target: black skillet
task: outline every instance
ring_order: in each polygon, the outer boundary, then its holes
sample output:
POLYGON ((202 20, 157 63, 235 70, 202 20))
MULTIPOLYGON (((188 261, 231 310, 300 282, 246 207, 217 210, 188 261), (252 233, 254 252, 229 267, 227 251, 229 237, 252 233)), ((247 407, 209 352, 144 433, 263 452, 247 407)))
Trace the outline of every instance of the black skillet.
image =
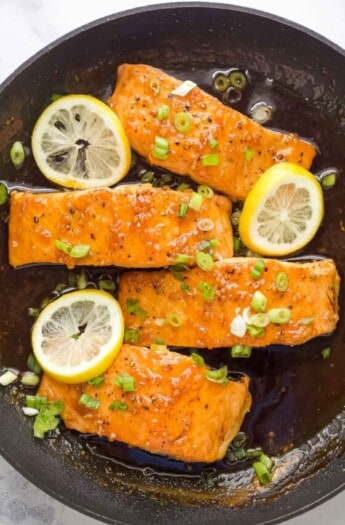
MULTIPOLYGON (((272 348, 255 351, 249 360, 231 361, 226 350, 205 354, 210 364, 227 363, 233 371, 246 371, 252 378, 253 408, 244 425, 251 446, 262 446, 267 453, 277 458, 273 484, 262 488, 253 478, 251 464, 186 465, 147 454, 120 444, 109 445, 92 437, 82 439, 75 433, 62 430, 60 436, 41 441, 32 437, 31 422, 20 410, 22 391, 1 388, 0 451, 10 463, 36 485, 66 504, 108 523, 186 523, 191 524, 222 523, 241 524, 276 523, 315 505, 341 490, 345 484, 345 415, 343 411, 345 396, 344 295, 342 290, 340 305, 341 318, 336 333, 298 348, 272 348), (329 359, 322 359, 321 350, 329 345, 332 350, 329 359)), ((36 55, 12 75, 0 88, 0 178, 28 185, 48 186, 29 156, 22 170, 14 170, 8 159, 10 144, 18 139, 29 145, 32 126, 53 93, 89 93, 104 99, 110 94, 116 79, 116 67, 123 62, 144 62, 164 69, 183 79, 191 79, 210 92, 212 74, 217 70, 233 67, 248 70, 252 82, 236 107, 245 113, 256 100, 265 100, 274 106, 273 118, 268 125, 296 132, 315 141, 321 150, 313 166, 314 172, 334 165, 340 171, 336 188, 325 193, 326 218, 320 232, 304 254, 325 254, 334 257, 342 277, 344 273, 345 238, 343 218, 345 147, 345 107, 342 102, 345 89, 345 53, 330 42, 293 24, 252 10, 215 4, 182 3, 137 9, 100 20, 70 34, 36 55)), ((1 306, 0 367, 11 366, 23 368, 30 348, 29 335, 32 320, 27 315, 27 308, 38 304, 65 274, 63 269, 37 268, 14 271, 7 266, 6 231, 7 208, 2 206, 0 235, 1 257, 1 306)), ((141 160, 131 175, 135 181, 142 165, 141 160)))

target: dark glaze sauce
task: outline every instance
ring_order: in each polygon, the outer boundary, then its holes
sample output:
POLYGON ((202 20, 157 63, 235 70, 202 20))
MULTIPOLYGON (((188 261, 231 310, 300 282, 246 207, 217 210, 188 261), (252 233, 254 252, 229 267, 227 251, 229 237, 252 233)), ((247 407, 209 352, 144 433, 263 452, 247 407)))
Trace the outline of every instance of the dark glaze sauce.
MULTIPOLYGON (((345 368, 344 293, 340 294, 340 319, 336 332, 330 336, 319 338, 299 347, 274 347, 254 350, 250 359, 231 359, 227 349, 201 352, 208 364, 217 367, 227 364, 234 379, 238 374, 247 373, 251 378, 251 391, 253 395, 253 406, 244 423, 242 430, 248 434, 248 447, 260 446, 269 454, 279 454, 294 446, 298 446, 314 435, 335 417, 344 405, 345 395, 345 368), (331 346, 331 356, 325 361, 321 354, 321 349, 331 346)), ((320 152, 313 164, 313 173, 335 165, 339 174, 336 187, 325 191, 326 218, 315 239, 299 256, 312 254, 329 256, 335 259, 340 275, 344 278, 343 263, 345 259, 345 233, 343 196, 345 192, 343 166, 345 166, 344 132, 334 124, 327 115, 317 110, 308 101, 273 83, 251 72, 251 82, 244 92, 241 100, 233 107, 246 114, 255 102, 263 100, 273 107, 273 116, 266 126, 295 132, 314 141, 318 145, 320 152)), ((14 270, 8 266, 6 249, 8 209, 4 205, 0 211, 1 280, 0 285, 1 300, 0 307, 1 328, 0 341, 0 367, 12 367, 25 370, 27 356, 30 351, 30 331, 34 320, 27 313, 29 307, 38 307, 59 282, 68 282, 68 270, 60 267, 33 267, 14 270)), ((200 464, 188 465, 161 457, 118 443, 112 443, 94 436, 80 436, 75 432, 65 431, 66 440, 79 440, 84 447, 100 458, 105 458, 133 469, 140 468, 146 474, 161 472, 186 476, 201 476, 207 484, 209 476, 216 472, 232 470, 242 466, 222 461, 210 466, 200 464)), ((13 184, 38 187, 54 188, 37 172, 33 160, 29 155, 23 168, 17 171, 7 163, 8 179, 13 184)), ((143 171, 150 168, 140 158, 122 183, 137 183, 143 171)), ((121 273, 121 269, 108 268, 94 269, 88 268, 87 273, 89 280, 96 282, 101 274, 108 274, 115 278, 121 273)), ((198 84, 210 93, 210 81, 213 72, 205 72, 203 77, 199 71, 198 84)), ((161 180, 162 170, 153 169, 157 185, 161 180)), ((172 186, 176 187, 179 181, 191 182, 183 178, 174 177, 172 186)), ((29 145, 29 133, 19 138, 29 145)), ((112 91, 109 86, 106 90, 106 96, 112 91)), ((190 350, 176 349, 186 354, 190 350)), ((104 87, 101 95, 105 98, 104 87)))

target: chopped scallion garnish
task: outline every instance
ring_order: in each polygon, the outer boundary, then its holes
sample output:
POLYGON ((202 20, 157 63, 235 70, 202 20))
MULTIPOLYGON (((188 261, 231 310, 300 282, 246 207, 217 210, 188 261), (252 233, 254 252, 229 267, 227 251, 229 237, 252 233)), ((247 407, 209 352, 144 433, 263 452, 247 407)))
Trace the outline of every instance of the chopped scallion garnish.
POLYGON ((268 311, 268 316, 270 321, 275 324, 281 324, 289 322, 290 319, 292 314, 291 309, 287 308, 275 308, 268 311))
POLYGON ((322 354, 323 359, 325 359, 329 358, 331 353, 331 348, 329 347, 324 348, 321 352, 321 356, 322 354))
POLYGON ((212 270, 214 266, 214 262, 212 257, 210 254, 202 252, 203 251, 197 251, 196 254, 196 263, 199 268, 205 271, 210 271, 212 270))
POLYGON ((190 287, 187 283, 183 282, 181 284, 181 289, 185 292, 187 293, 190 292, 190 287))
POLYGON ((206 282, 200 282, 199 284, 199 288, 202 294, 203 298, 206 302, 211 302, 214 300, 215 290, 214 285, 211 284, 206 282))
POLYGON ((261 484, 267 484, 271 482, 272 480, 272 475, 269 471, 264 463, 260 461, 253 463, 253 467, 256 474, 261 484))
POLYGON ((25 158, 25 151, 22 142, 18 141, 15 141, 11 147, 10 152, 10 158, 13 165, 17 168, 21 167, 24 162, 25 158))
POLYGON ((258 259, 255 264, 251 271, 251 275, 255 280, 259 279, 262 273, 265 266, 265 264, 263 260, 262 259, 258 259))
POLYGON ((189 255, 185 254, 178 254, 175 259, 174 263, 177 264, 189 264, 191 259, 191 258, 189 255))
POLYGON ((100 386, 104 381, 104 377, 102 376, 96 376, 88 381, 88 385, 89 384, 93 386, 100 386))
POLYGON ((80 397, 78 403, 83 406, 91 410, 96 410, 98 409, 100 405, 100 401, 92 397, 87 394, 83 393, 80 397))
POLYGON ((169 352, 167 345, 161 344, 153 343, 150 345, 150 349, 155 352, 159 354, 165 354, 169 352))
POLYGON ((247 324, 246 326, 246 330, 250 337, 255 337, 253 338, 259 337, 265 333, 264 329, 263 328, 254 326, 247 324))
POLYGON ((261 292, 257 290, 254 294, 250 305, 256 312, 264 312, 266 309, 268 301, 266 296, 261 292))
POLYGON ((227 366, 224 366, 219 369, 215 370, 207 370, 205 373, 205 377, 210 381, 226 385, 229 381, 228 377, 227 379, 228 370, 227 366))
POLYGON ((36 358, 32 352, 31 352, 28 357, 27 362, 27 367, 34 373, 39 375, 41 372, 41 367, 37 361, 36 358))
POLYGON ((0 183, 0 205, 2 205, 6 203, 8 199, 8 192, 6 187, 4 184, 0 183))
POLYGON ((336 184, 337 176, 337 175, 334 171, 333 173, 329 173, 324 175, 321 179, 321 184, 323 188, 327 189, 332 187, 336 184))
POLYGON ((182 183, 178 185, 176 189, 178 191, 184 191, 191 188, 190 184, 184 183, 182 183))
POLYGON ((150 82, 150 87, 153 91, 155 95, 159 94, 160 92, 160 81, 157 79, 151 79, 150 82))
POLYGON ((197 189, 197 192, 206 198, 211 198, 214 196, 214 192, 212 188, 206 185, 199 185, 197 189))
POLYGON ((85 272, 83 272, 78 276, 77 281, 77 288, 80 290, 82 290, 86 288, 87 286, 87 280, 85 272))
POLYGON ((268 326, 270 322, 270 319, 267 313, 258 313, 256 314, 251 316, 248 320, 248 324, 255 327, 260 328, 264 328, 268 326))
POLYGON ((98 285, 101 290, 110 291, 108 292, 113 292, 116 290, 116 286, 115 282, 111 279, 101 279, 98 281, 98 285))
POLYGON ((40 407, 39 412, 36 417, 34 422, 33 431, 35 437, 43 439, 46 432, 56 429, 59 423, 59 420, 57 416, 60 416, 64 408, 64 404, 61 400, 56 402, 47 402, 40 407))
POLYGON ((247 346, 237 344, 237 345, 232 346, 231 351, 231 357, 234 358, 248 358, 251 356, 252 348, 247 346))
POLYGON ((182 133, 186 133, 191 129, 192 125, 192 120, 191 116, 187 113, 185 112, 179 112, 175 115, 174 122, 175 126, 178 131, 182 133))
POLYGON ((74 258, 81 258, 85 256, 89 253, 90 247, 89 245, 85 244, 75 245, 71 245, 68 243, 64 241, 59 240, 55 240, 54 244, 55 248, 56 248, 66 254, 74 258))
POLYGON ((23 372, 21 379, 21 383, 26 386, 37 386, 40 380, 40 376, 32 372, 25 372, 24 374, 23 372))
POLYGON ((254 157, 254 150, 252 148, 248 148, 245 150, 244 157, 245 155, 245 160, 247 161, 251 161, 254 157))
POLYGON ((135 315, 141 319, 145 319, 147 317, 147 313, 143 308, 138 305, 138 299, 132 298, 127 298, 126 303, 126 308, 127 312, 135 315))
POLYGON ((140 334, 138 329, 126 327, 124 333, 124 342, 127 343, 138 343, 140 338, 140 334))
POLYGON ((158 120, 162 120, 168 117, 169 113, 169 107, 166 105, 162 105, 158 107, 157 112, 157 116, 158 120))
POLYGON ((166 318, 166 322, 175 328, 178 328, 182 326, 183 324, 183 317, 178 313, 169 313, 166 318))
POLYGON ((115 401, 108 406, 109 410, 116 411, 114 410, 126 411, 128 410, 128 406, 126 403, 118 401, 115 401))
POLYGON ((6 370, 0 377, 0 385, 5 386, 7 386, 11 384, 15 381, 17 380, 18 376, 19 375, 9 370, 6 370))
POLYGON ((122 374, 122 375, 115 378, 113 382, 116 386, 120 388, 125 392, 132 392, 136 390, 135 382, 135 378, 126 374, 122 374))
POLYGON ((140 179, 141 182, 144 183, 151 183, 153 181, 154 177, 154 173, 151 171, 145 171, 145 173, 143 173, 140 179))
POLYGON ((283 292, 287 290, 288 286, 288 278, 286 273, 285 272, 281 272, 277 274, 275 283, 278 291, 283 292))
POLYGON ((204 167, 211 166, 218 166, 219 164, 219 155, 216 153, 210 153, 212 154, 203 155, 201 158, 201 162, 204 167))
POLYGON ((217 147, 218 143, 218 142, 215 138, 211 138, 209 141, 209 145, 211 149, 215 149, 217 147))
POLYGON ((179 208, 177 216, 180 218, 184 218, 186 215, 188 208, 188 203, 186 202, 181 202, 179 208))
POLYGON ((193 191, 192 195, 188 204, 188 207, 196 211, 199 211, 202 205, 203 200, 203 196, 200 194, 193 191))
POLYGON ((215 225, 212 219, 205 217, 200 219, 199 219, 197 223, 197 228, 201 231, 205 231, 203 232, 210 231, 214 228, 215 225))
POLYGON ((194 351, 191 355, 191 357, 198 367, 199 366, 204 366, 205 364, 204 358, 199 354, 195 352, 194 351))
POLYGON ((169 146, 168 140, 165 139, 165 138, 158 136, 156 136, 155 139, 155 146, 164 150, 168 150, 169 146))
POLYGON ((26 395, 26 406, 32 408, 38 409, 38 410, 43 406, 47 405, 48 403, 48 398, 45 396, 26 395))

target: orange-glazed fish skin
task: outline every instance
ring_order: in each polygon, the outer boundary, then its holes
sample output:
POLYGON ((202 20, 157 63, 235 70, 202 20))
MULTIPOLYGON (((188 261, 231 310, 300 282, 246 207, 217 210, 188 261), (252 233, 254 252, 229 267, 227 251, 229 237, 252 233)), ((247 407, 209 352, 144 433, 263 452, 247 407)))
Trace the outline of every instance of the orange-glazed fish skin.
POLYGON ((224 457, 229 444, 239 430, 243 420, 251 405, 251 396, 249 390, 249 379, 246 375, 238 381, 230 381, 225 385, 209 381, 205 377, 206 366, 198 366, 191 357, 172 352, 162 354, 152 350, 124 344, 114 362, 104 375, 104 382, 98 387, 85 383, 77 385, 68 385, 57 381, 44 374, 37 395, 47 396, 49 400, 62 400, 65 404, 62 417, 66 427, 84 433, 92 433, 135 446, 155 454, 167 455, 188 462, 212 462, 224 457), (124 373, 134 377, 136 389, 134 392, 124 392, 114 384, 114 379, 124 373), (100 401, 98 410, 91 410, 78 403, 82 392, 100 401), (127 410, 110 410, 109 406, 115 401, 127 404, 127 410))
POLYGON ((301 344, 319 335, 330 333, 335 329, 338 318, 338 303, 339 277, 334 262, 329 259, 305 263, 287 262, 270 259, 264 260, 265 267, 259 279, 255 280, 250 274, 257 260, 256 258, 237 258, 217 262, 212 271, 206 272, 197 268, 184 272, 184 291, 181 287, 181 281, 176 280, 171 272, 163 270, 146 273, 138 271, 126 272, 121 276, 119 299, 124 315, 126 326, 139 330, 139 344, 146 346, 151 344, 157 337, 169 345, 212 349, 240 344, 252 347, 265 347, 271 344, 294 345, 301 344), (243 314, 247 313, 247 317, 258 313, 250 306, 254 293, 258 290, 264 294, 268 302, 266 311, 277 308, 291 308, 291 318, 288 323, 279 324, 269 323, 261 336, 252 337, 247 330, 240 337, 235 327, 239 323, 233 319, 240 315, 247 325, 247 321, 243 314), (127 298, 138 299, 138 305, 146 311, 146 318, 142 319, 126 310, 127 298), (288 288, 283 293, 276 288, 276 276, 283 271, 288 279, 288 288), (200 289, 200 282, 214 287, 214 299, 210 301, 205 300, 200 289), (165 320, 172 315, 177 316, 177 326, 173 326, 165 320))
POLYGON ((277 162, 288 161, 309 169, 316 154, 315 146, 292 133, 284 133, 270 130, 256 123, 246 116, 223 104, 213 96, 196 87, 183 97, 170 93, 183 82, 158 69, 144 64, 124 64, 118 67, 117 83, 108 103, 120 119, 124 127, 132 148, 153 164, 181 175, 187 175, 199 183, 208 185, 215 189, 228 195, 235 200, 244 200, 252 186, 264 171, 277 162), (156 158, 152 153, 157 135, 169 141, 169 152, 165 159, 156 158), (191 117, 192 121, 189 131, 183 133, 177 130, 175 123, 175 114, 185 112, 191 117), (215 166, 202 166, 202 156, 217 153, 220 163, 215 166), (158 108, 163 105, 169 106, 169 117, 159 120, 157 114, 158 108), (217 140, 218 144, 216 148, 211 148, 210 143, 211 138, 217 140))
POLYGON ((175 191, 168 187, 155 188, 149 184, 122 185, 114 189, 107 188, 88 190, 47 193, 12 192, 10 198, 9 239, 9 262, 14 267, 34 263, 48 263, 63 264, 71 268, 77 265, 87 265, 98 266, 113 265, 131 268, 153 268, 173 264, 179 254, 190 255, 192 264, 200 242, 214 238, 218 239, 219 245, 214 248, 215 258, 232 257, 233 249, 232 231, 229 216, 231 209, 231 203, 225 196, 215 195, 210 198, 204 198, 199 211, 189 208, 183 218, 178 217, 180 205, 190 201, 193 190, 175 191), (55 240, 60 240, 72 245, 86 244, 90 246, 89 254, 79 259, 74 258, 55 248, 55 240), (199 220, 207 217, 213 221, 213 228, 208 231, 201 231, 199 220))

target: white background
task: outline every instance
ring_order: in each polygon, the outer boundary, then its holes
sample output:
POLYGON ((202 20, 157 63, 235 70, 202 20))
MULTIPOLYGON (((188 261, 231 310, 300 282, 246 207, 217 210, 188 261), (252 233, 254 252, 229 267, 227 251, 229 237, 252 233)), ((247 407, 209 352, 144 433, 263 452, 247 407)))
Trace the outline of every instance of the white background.
MULTIPOLYGON (((0 0, 0 82, 25 60, 46 45, 67 32, 85 23, 121 10, 145 5, 144 0, 127 0, 123 3, 118 0, 49 0, 0 0)), ((42 492, 27 481, 0 457, 0 525, 97 525, 98 522, 64 506, 42 492)), ((299 23, 325 36, 345 49, 345 0, 252 0, 234 1, 229 4, 245 6, 276 14, 299 23)), ((345 523, 344 511, 345 503, 345 492, 320 506, 298 517, 287 521, 285 525, 321 525, 328 524, 341 525, 345 523)), ((151 0, 150 4, 159 3, 151 0)))

